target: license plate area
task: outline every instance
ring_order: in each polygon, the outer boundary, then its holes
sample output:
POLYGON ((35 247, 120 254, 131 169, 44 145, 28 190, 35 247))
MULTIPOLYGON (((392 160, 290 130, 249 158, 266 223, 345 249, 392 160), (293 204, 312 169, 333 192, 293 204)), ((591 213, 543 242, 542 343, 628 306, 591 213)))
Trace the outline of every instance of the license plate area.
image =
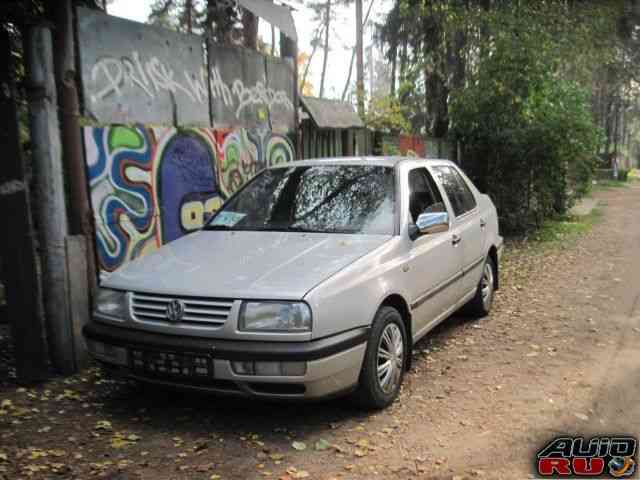
POLYGON ((213 361, 211 357, 205 354, 174 352, 133 348, 131 350, 131 368, 135 372, 150 376, 205 379, 214 377, 214 372, 213 361))

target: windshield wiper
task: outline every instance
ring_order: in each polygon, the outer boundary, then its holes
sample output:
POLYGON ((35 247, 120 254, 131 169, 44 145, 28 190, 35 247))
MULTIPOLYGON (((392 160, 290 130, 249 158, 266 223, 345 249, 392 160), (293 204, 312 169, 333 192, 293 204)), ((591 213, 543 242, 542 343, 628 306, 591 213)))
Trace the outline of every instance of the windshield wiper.
POLYGON ((231 226, 222 224, 217 224, 213 225, 209 224, 210 225, 205 225, 202 230, 231 230, 235 229, 231 226))
POLYGON ((355 229, 338 228, 334 229, 312 229, 303 227, 295 226, 290 226, 286 228, 286 231, 298 232, 307 233, 340 233, 351 234, 359 232, 355 229))

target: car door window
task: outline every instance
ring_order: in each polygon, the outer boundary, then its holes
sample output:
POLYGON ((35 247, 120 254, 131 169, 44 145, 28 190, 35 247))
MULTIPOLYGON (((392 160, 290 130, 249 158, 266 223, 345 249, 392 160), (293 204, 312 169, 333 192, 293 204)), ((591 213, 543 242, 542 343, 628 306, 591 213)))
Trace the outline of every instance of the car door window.
POLYGON ((466 182, 459 173, 454 168, 447 166, 439 166, 434 169, 451 203, 456 216, 462 215, 472 210, 476 207, 476 201, 474 196, 466 182))
POLYGON ((409 207, 412 219, 415 224, 419 215, 428 212, 438 212, 446 210, 442 197, 434 181, 426 168, 417 168, 409 171, 409 190, 410 194, 409 207))

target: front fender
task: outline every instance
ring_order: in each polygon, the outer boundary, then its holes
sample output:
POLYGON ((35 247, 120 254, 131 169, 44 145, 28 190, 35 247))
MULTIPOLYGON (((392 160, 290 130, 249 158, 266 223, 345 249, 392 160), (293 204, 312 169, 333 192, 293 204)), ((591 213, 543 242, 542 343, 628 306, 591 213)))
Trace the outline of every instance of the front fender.
POLYGON ((406 292, 397 291, 397 286, 401 285, 402 263, 399 252, 402 247, 402 239, 396 236, 315 287, 305 295, 304 300, 311 306, 313 314, 313 338, 319 338, 357 327, 370 326, 377 310, 389 295, 396 294, 406 298, 406 292))

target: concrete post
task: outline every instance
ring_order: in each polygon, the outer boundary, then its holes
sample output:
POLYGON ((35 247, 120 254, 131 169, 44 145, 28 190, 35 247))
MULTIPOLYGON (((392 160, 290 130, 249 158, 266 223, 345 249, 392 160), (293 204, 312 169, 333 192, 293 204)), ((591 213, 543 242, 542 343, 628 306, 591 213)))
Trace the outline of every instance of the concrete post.
POLYGON ((59 372, 66 374, 75 372, 76 368, 74 358, 72 330, 69 316, 68 291, 68 278, 65 248, 65 242, 68 231, 60 133, 58 120, 56 88, 54 74, 51 31, 47 26, 38 25, 27 28, 25 39, 25 51, 29 100, 29 118, 33 151, 33 162, 36 179, 35 184, 37 203, 37 225, 40 243, 40 253, 42 258, 44 306, 50 354, 53 365, 59 372))

